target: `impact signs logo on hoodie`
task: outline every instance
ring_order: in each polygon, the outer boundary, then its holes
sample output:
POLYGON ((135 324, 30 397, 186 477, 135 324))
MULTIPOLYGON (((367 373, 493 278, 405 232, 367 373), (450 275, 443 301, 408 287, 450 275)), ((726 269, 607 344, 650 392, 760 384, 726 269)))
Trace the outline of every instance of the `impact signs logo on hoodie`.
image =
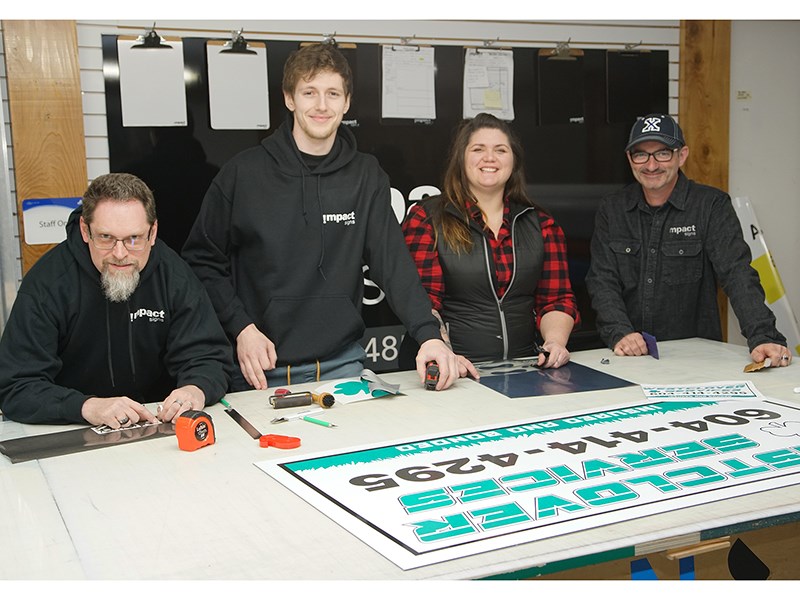
POLYGON ((140 308, 130 313, 130 319, 133 323, 136 319, 145 318, 151 322, 165 322, 165 310, 156 310, 140 308))
POLYGON ((322 217, 323 224, 331 223, 342 224, 346 226, 355 225, 356 221, 356 216, 355 211, 347 213, 335 213, 323 214, 322 217))

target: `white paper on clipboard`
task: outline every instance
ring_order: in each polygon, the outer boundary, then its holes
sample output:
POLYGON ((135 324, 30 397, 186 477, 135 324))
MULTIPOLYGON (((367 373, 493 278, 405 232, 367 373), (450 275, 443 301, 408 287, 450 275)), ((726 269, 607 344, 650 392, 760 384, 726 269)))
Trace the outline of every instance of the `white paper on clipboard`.
POLYGON ((208 73, 210 120, 212 129, 221 130, 266 130, 270 128, 267 53, 266 45, 261 42, 247 42, 247 49, 253 53, 223 52, 226 48, 222 42, 209 41, 206 46, 208 73))
POLYGON ((164 39, 161 46, 154 48, 140 47, 134 48, 142 43, 136 39, 121 38, 117 39, 122 117, 123 127, 152 126, 187 126, 187 113, 182 40, 164 39))
POLYGON ((436 119, 435 100, 435 75, 434 48, 415 46, 392 46, 388 45, 383 47, 382 57, 382 118, 436 119))

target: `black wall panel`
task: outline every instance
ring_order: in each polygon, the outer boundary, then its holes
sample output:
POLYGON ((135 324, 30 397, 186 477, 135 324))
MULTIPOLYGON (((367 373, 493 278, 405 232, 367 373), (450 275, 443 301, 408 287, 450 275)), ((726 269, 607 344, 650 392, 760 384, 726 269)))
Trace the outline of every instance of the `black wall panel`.
MULTIPOLYGON (((600 346, 583 279, 589 264, 589 246, 596 207, 602 195, 633 180, 623 151, 634 115, 668 111, 668 58, 666 50, 626 55, 600 49, 585 49, 578 64, 549 62, 540 57, 536 48, 514 48, 514 127, 526 151, 526 174, 533 197, 555 216, 566 232, 570 258, 570 272, 582 315, 583 327, 574 333, 569 347, 573 350, 600 346)), ((103 49, 110 169, 138 174, 155 192, 160 223, 159 237, 179 250, 194 220, 209 182, 226 161, 243 149, 257 144, 283 121, 286 115, 281 88, 282 68, 287 56, 300 45, 293 41, 267 41, 271 129, 267 131, 223 131, 210 129, 205 43, 209 38, 183 38, 189 125, 185 127, 122 127, 116 36, 103 35, 103 49)), ((410 192, 420 185, 440 186, 450 139, 462 116, 462 78, 465 49, 457 46, 436 46, 436 120, 381 119, 381 44, 359 44, 353 48, 342 48, 354 72, 354 95, 346 118, 362 151, 374 154, 408 205, 410 192)), ((403 330, 385 301, 363 307, 369 329, 364 341, 376 362, 369 366, 379 371, 397 367, 395 349, 403 330)), ((367 297, 374 299, 379 292, 367 286, 367 297)), ((158 89, 142 90, 157 97, 158 89)))

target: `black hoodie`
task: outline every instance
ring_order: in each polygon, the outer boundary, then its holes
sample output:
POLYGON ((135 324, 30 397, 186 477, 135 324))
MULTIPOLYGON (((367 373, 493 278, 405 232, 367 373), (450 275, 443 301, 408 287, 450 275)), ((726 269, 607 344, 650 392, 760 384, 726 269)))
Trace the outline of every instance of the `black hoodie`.
POLYGON ((80 207, 71 214, 67 226, 67 239, 43 256, 24 277, 0 343, 0 409, 9 419, 30 423, 85 423, 80 411, 86 398, 126 396, 140 402, 160 402, 174 389, 192 383, 204 391, 207 405, 217 402, 226 392, 233 363, 231 349, 204 290, 190 269, 175 252, 158 239, 140 276, 140 283, 127 302, 108 302, 101 287, 100 275, 81 236, 79 224, 80 207))
POLYGON ((275 343, 279 365, 308 363, 338 354, 350 343, 359 341, 366 329, 361 316, 364 280, 362 265, 369 265, 369 276, 385 293, 392 309, 418 343, 440 337, 437 323, 391 207, 388 179, 373 156, 358 152, 353 134, 345 126, 340 126, 331 152, 312 170, 306 166, 291 134, 293 119, 291 113, 283 124, 259 146, 241 152, 222 168, 205 195, 202 208, 183 250, 184 257, 204 283, 221 322, 232 341, 251 322, 275 343))

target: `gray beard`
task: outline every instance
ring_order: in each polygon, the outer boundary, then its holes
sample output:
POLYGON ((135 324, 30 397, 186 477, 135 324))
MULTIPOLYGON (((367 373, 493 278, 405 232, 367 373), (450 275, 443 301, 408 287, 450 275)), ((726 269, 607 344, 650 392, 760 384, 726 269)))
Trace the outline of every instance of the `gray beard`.
POLYGON ((132 274, 119 273, 113 274, 106 267, 101 274, 101 282, 104 293, 108 300, 112 302, 122 302, 128 300, 139 284, 140 278, 139 270, 134 270, 132 274))

